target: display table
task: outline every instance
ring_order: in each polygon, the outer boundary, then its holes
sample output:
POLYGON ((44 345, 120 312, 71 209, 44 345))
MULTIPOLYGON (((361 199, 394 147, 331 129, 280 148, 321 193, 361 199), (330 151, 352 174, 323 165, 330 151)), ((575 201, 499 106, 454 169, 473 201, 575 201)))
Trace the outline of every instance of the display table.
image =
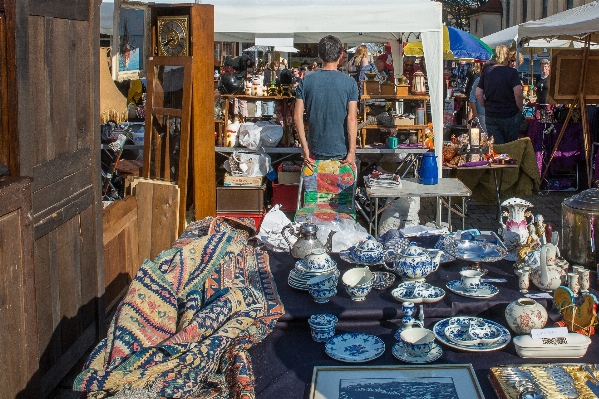
MULTIPOLYGON (((567 126, 554 157, 549 166, 549 175, 554 174, 565 169, 573 166, 580 162, 585 160, 584 140, 582 127, 582 123, 569 123, 567 126)), ((529 120, 527 134, 531 141, 534 149, 539 169, 541 175, 545 169, 563 125, 562 123, 547 124, 534 120, 529 120), (552 125, 553 129, 549 129, 552 125), (544 130, 547 133, 543 134, 544 130)))
MULTIPOLYGON (((401 305, 391 295, 391 290, 397 286, 399 278, 388 290, 372 290, 363 302, 351 301, 339 280, 338 293, 328 303, 320 304, 314 302, 307 291, 301 291, 291 288, 287 283, 289 272, 294 267, 294 259, 287 253, 270 253, 270 263, 279 294, 285 307, 285 314, 279 320, 273 332, 263 342, 250 349, 256 381, 256 394, 258 399, 309 398, 313 366, 409 365, 396 359, 391 352, 391 347, 397 343, 393 336, 400 324, 402 316, 401 305), (343 363, 326 356, 323 344, 312 340, 307 320, 309 316, 316 313, 331 313, 340 318, 335 333, 358 332, 373 334, 381 338, 386 344, 384 355, 370 362, 364 363, 343 363)), ((507 283, 493 283, 501 290, 497 296, 489 299, 473 299, 455 295, 445 288, 446 282, 459 278, 459 271, 464 264, 460 262, 444 264, 434 273, 427 278, 427 282, 445 289, 446 295, 440 302, 424 305, 425 325, 429 329, 439 319, 459 315, 479 316, 493 320, 507 327, 504 315, 506 305, 522 296, 517 290, 517 279, 512 270, 512 262, 502 261, 484 265, 489 271, 487 278, 507 278, 507 283)), ((449 348, 441 344, 443 351, 441 358, 430 364, 473 364, 478 380, 487 399, 496 397, 488 378, 490 367, 503 364, 562 362, 585 362, 596 363, 599 356, 599 339, 594 335, 587 354, 582 359, 522 359, 516 353, 512 341, 502 350, 490 352, 465 352, 449 348)), ((354 266, 340 260, 337 255, 332 255, 342 273, 354 266)), ((596 275, 593 271, 591 275, 593 293, 597 294, 596 275)), ((551 301, 538 300, 543 306, 551 306, 551 301)), ((550 319, 556 316, 555 312, 549 311, 550 319)))
MULTIPOLYGON (((378 226, 379 198, 395 198, 418 197, 449 197, 449 205, 451 208, 451 197, 462 197, 462 209, 464 209, 464 198, 469 196, 473 193, 459 179, 451 178, 438 178, 438 184, 432 185, 419 184, 416 179, 402 179, 402 186, 398 188, 388 188, 384 187, 370 188, 366 188, 366 193, 369 198, 374 199, 374 213, 371 213, 369 223, 369 233, 371 233, 374 227, 374 235, 378 236, 378 226)), ((436 221, 439 226, 441 222, 441 202, 437 199, 436 221)), ((451 225, 451 210, 448 213, 448 221, 450 227, 451 225)))

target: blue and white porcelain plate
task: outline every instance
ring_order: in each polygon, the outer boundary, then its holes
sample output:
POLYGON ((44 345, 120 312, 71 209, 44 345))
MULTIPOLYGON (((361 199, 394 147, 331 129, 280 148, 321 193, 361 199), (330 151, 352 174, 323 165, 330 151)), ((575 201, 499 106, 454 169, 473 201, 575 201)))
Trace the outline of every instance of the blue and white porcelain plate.
POLYGON ((347 333, 335 336, 329 339, 325 345, 325 353, 336 360, 344 362, 365 362, 376 359, 384 353, 385 345, 383 341, 377 336, 361 333, 347 333))
POLYGON ((445 291, 438 287, 422 282, 403 282, 391 292, 392 296, 399 302, 428 303, 432 303, 437 302, 445 296, 445 291))
POLYGON ((407 354, 403 343, 401 341, 393 346, 392 351, 393 356, 402 361, 409 363, 427 363, 432 362, 440 358, 443 352, 441 347, 437 343, 433 343, 431 351, 422 356, 411 356, 407 354))
POLYGON ((481 283, 479 289, 474 292, 470 292, 464 289, 460 280, 452 280, 447 283, 446 286, 450 291, 458 295, 467 297, 483 299, 487 298, 491 298, 499 293, 499 289, 491 284, 485 283, 481 283))
MULTIPOLYGON (((459 316, 441 320, 436 323, 433 328, 433 332, 438 341, 452 348, 473 352, 482 352, 493 351, 504 347, 511 341, 511 336, 508 330, 500 324, 490 320, 481 318, 464 316, 459 316), (452 341, 446 334, 448 327, 456 325, 462 325, 466 327, 460 331, 466 331, 467 336, 467 329, 471 322, 475 322, 477 321, 482 321, 497 330, 500 336, 496 341, 488 343, 479 342, 468 345, 452 341)), ((451 336, 458 341, 460 340, 457 336, 451 336)))

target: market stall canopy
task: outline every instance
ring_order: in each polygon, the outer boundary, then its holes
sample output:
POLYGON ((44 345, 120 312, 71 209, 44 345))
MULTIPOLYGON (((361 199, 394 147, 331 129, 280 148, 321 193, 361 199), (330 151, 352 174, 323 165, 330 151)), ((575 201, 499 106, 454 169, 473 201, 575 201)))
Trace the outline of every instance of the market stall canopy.
MULTIPOLYGON (((443 32, 443 51, 444 59, 449 60, 458 59, 471 60, 486 61, 490 59, 492 55, 492 49, 484 42, 469 33, 459 29, 445 26, 443 32)), ((410 56, 423 56, 422 42, 413 42, 407 44, 404 48, 404 54, 410 56)))
MULTIPOLYGON (((518 25, 514 25, 514 26, 507 28, 487 36, 481 38, 481 40, 493 49, 500 44, 514 49, 518 40, 518 25)), ((539 38, 530 40, 523 44, 523 48, 539 49, 550 48, 579 48, 583 46, 582 41, 547 38, 539 38)))
POLYGON ((591 3, 570 9, 539 20, 523 23, 518 26, 518 37, 520 43, 525 43, 527 40, 539 38, 550 38, 570 40, 576 40, 591 33, 591 41, 596 43, 599 42, 599 2, 596 1, 591 3))
MULTIPOLYGON (((214 32, 216 41, 251 42, 265 34, 293 37, 295 43, 317 43, 326 35, 335 35, 344 43, 354 43, 370 42, 391 43, 395 71, 402 72, 399 61, 400 41, 412 36, 410 32, 420 32, 426 61, 431 103, 432 121, 435 127, 435 153, 441 159, 443 126, 442 108, 443 104, 443 77, 442 30, 442 3, 428 0, 380 0, 375 3, 369 3, 362 0, 304 0, 300 1, 286 0, 197 0, 197 3, 214 5, 214 32), (427 18, 416 18, 420 15, 427 18)), ((439 161, 439 176, 443 170, 439 161)), ((162 3, 175 3, 163 0, 162 3)), ((142 0, 144 4, 150 1, 142 0)))

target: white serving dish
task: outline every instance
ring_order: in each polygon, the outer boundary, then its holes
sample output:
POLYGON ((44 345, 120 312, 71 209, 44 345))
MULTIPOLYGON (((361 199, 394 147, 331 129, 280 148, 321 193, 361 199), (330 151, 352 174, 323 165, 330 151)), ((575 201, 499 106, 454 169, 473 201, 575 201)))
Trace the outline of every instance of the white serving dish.
POLYGON ((592 339, 581 334, 570 332, 566 338, 539 338, 533 339, 530 334, 522 335, 514 337, 513 340, 517 354, 523 358, 579 358, 584 356, 592 339))

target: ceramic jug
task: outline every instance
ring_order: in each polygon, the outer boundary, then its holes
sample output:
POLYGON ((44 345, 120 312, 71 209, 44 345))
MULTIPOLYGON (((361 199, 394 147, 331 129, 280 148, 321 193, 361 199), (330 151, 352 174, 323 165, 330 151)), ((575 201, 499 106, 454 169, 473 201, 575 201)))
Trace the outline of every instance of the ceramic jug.
POLYGON ((426 153, 422 155, 421 160, 420 166, 418 169, 418 181, 420 184, 433 185, 438 183, 438 175, 437 156, 433 153, 426 153))
POLYGON ((555 245, 549 243, 542 246, 540 250, 540 261, 538 266, 532 269, 530 277, 532 282, 540 289, 546 291, 552 291, 556 289, 560 286, 565 275, 565 270, 560 266, 555 264, 557 257, 558 251, 555 245))
POLYGON ((299 229, 293 228, 291 224, 286 225, 282 230, 281 233, 288 245, 291 249, 290 252, 293 257, 297 259, 302 259, 306 256, 312 253, 313 249, 321 248, 330 253, 332 249, 332 237, 336 231, 331 231, 328 236, 326 244, 324 245, 319 241, 316 235, 318 228, 315 224, 309 223, 304 223, 299 226, 299 229), (288 233, 298 238, 293 245, 290 241, 287 237, 286 233, 288 233))

